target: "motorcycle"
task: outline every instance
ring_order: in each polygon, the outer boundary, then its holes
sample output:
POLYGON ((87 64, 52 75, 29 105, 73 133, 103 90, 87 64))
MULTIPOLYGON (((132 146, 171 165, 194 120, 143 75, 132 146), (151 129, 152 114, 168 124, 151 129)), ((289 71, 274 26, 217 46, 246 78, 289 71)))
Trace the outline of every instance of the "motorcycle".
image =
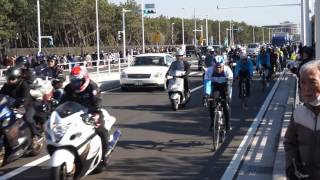
POLYGON ((30 156, 34 156, 39 155, 43 147, 44 140, 37 142, 32 142, 32 133, 29 127, 23 119, 23 113, 20 109, 13 110, 11 107, 14 105, 15 99, 5 95, 0 95, 0 125, 1 123, 0 130, 0 167, 19 158, 26 155, 30 156))
POLYGON ((175 111, 179 109, 179 105, 183 106, 187 104, 191 97, 191 94, 189 90, 189 92, 185 92, 184 87, 184 80, 183 75, 184 77, 186 73, 185 71, 173 70, 175 71, 170 71, 168 75, 169 86, 168 87, 168 93, 170 101, 171 101, 172 109, 175 111))
MULTIPOLYGON (((98 166, 102 159, 102 148, 108 148, 106 147, 102 147, 101 137, 96 133, 96 126, 94 118, 88 113, 88 109, 77 103, 68 101, 57 107, 52 113, 47 125, 46 135, 47 139, 47 149, 50 156, 49 165, 51 169, 51 176, 53 180, 70 179, 79 179, 86 176, 93 171, 97 173, 101 171, 101 166, 98 166)), ((109 159, 111 154, 115 147, 121 135, 121 131, 117 128, 109 137, 108 150, 106 154, 106 158, 109 159)), ((107 111, 102 109, 105 120, 105 126, 109 133, 116 120, 113 116, 109 115, 107 111)))

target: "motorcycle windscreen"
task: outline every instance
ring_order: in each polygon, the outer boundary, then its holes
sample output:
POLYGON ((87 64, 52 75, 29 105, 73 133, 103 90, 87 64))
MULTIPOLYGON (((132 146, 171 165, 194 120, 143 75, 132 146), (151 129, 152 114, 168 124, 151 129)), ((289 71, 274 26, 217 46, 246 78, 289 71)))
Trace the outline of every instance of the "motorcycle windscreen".
POLYGON ((80 104, 75 102, 68 101, 64 103, 57 107, 55 111, 58 113, 61 118, 64 118, 73 114, 81 111, 85 113, 89 112, 88 111, 88 109, 80 104))
POLYGON ((179 76, 177 77, 182 76, 184 76, 186 72, 187 71, 182 70, 184 71, 178 70, 170 70, 169 75, 172 76, 179 76))

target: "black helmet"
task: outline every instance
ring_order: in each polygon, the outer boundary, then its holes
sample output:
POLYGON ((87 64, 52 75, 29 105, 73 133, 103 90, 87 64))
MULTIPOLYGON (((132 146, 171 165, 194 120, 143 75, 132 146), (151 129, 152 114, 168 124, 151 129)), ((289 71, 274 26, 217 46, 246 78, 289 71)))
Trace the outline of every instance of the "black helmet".
POLYGON ((50 61, 51 60, 56 62, 58 60, 56 55, 53 55, 48 57, 48 61, 50 61))
POLYGON ((309 58, 312 58, 314 53, 313 49, 311 47, 305 46, 302 48, 302 53, 303 53, 307 54, 309 58))
POLYGON ((20 78, 22 73, 21 74, 21 69, 17 67, 13 67, 9 68, 5 73, 5 76, 7 80, 17 79, 20 78))
POLYGON ((27 67, 28 65, 28 58, 24 56, 19 56, 16 60, 16 66, 21 66, 19 67, 23 66, 27 67))

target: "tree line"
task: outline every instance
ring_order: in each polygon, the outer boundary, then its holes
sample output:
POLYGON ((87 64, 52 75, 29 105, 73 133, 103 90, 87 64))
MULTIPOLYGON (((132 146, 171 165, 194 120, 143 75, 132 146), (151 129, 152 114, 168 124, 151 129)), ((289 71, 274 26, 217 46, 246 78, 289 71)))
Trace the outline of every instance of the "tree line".
MULTIPOLYGON (((53 42, 55 47, 82 47, 95 46, 96 42, 96 36, 95 1, 91 0, 40 0, 41 24, 41 31, 42 35, 50 35, 54 38, 53 42)), ((38 46, 37 7, 37 0, 0 0, 0 48, 34 48, 38 46)), ((100 42, 102 46, 121 46, 123 42, 118 40, 118 31, 122 31, 122 8, 134 10, 125 14, 126 20, 126 37, 127 45, 142 45, 142 39, 140 5, 134 0, 128 0, 124 3, 117 5, 104 0, 99 0, 99 18, 100 42)), ((151 45, 156 43, 154 37, 156 32, 160 33, 161 37, 160 44, 171 44, 171 26, 174 22, 173 40, 174 44, 182 44, 182 22, 180 17, 167 17, 162 15, 154 18, 145 16, 145 41, 146 45, 151 45)), ((234 34, 235 43, 247 43, 252 42, 252 35, 253 27, 243 22, 233 22, 235 28, 241 27, 242 31, 236 32, 234 34)), ((184 19, 185 31, 185 44, 192 44, 194 36, 194 19, 184 19)), ((208 31, 209 37, 213 35, 214 44, 218 44, 218 20, 208 20, 208 31)), ((223 43, 226 36, 226 28, 230 27, 230 21, 221 21, 221 42, 223 43)), ((255 27, 255 38, 257 42, 262 42, 262 29, 259 27, 255 27)), ((205 34, 205 19, 201 20, 197 19, 198 29, 203 25, 204 30, 203 34, 205 34)), ((48 40, 42 40, 43 46, 47 45, 48 40)), ((265 40, 268 40, 268 32, 265 30, 265 40)), ((197 35, 199 41, 200 32, 197 35)))

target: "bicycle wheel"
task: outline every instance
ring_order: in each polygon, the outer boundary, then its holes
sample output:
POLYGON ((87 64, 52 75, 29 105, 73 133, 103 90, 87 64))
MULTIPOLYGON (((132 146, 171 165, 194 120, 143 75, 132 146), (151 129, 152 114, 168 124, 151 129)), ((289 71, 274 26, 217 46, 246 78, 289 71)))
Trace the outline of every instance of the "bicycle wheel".
POLYGON ((220 105, 218 105, 215 110, 214 114, 213 125, 212 138, 213 142, 213 146, 212 150, 215 151, 219 148, 220 143, 221 139, 220 141, 221 133, 221 128, 220 124, 221 122, 222 114, 220 110, 220 105))
POLYGON ((266 79, 265 70, 263 70, 262 75, 262 90, 265 91, 267 82, 266 83, 266 79))
POLYGON ((244 79, 241 84, 241 96, 240 94, 242 108, 243 109, 247 108, 246 107, 246 98, 247 94, 245 81, 247 80, 245 79, 244 79))

